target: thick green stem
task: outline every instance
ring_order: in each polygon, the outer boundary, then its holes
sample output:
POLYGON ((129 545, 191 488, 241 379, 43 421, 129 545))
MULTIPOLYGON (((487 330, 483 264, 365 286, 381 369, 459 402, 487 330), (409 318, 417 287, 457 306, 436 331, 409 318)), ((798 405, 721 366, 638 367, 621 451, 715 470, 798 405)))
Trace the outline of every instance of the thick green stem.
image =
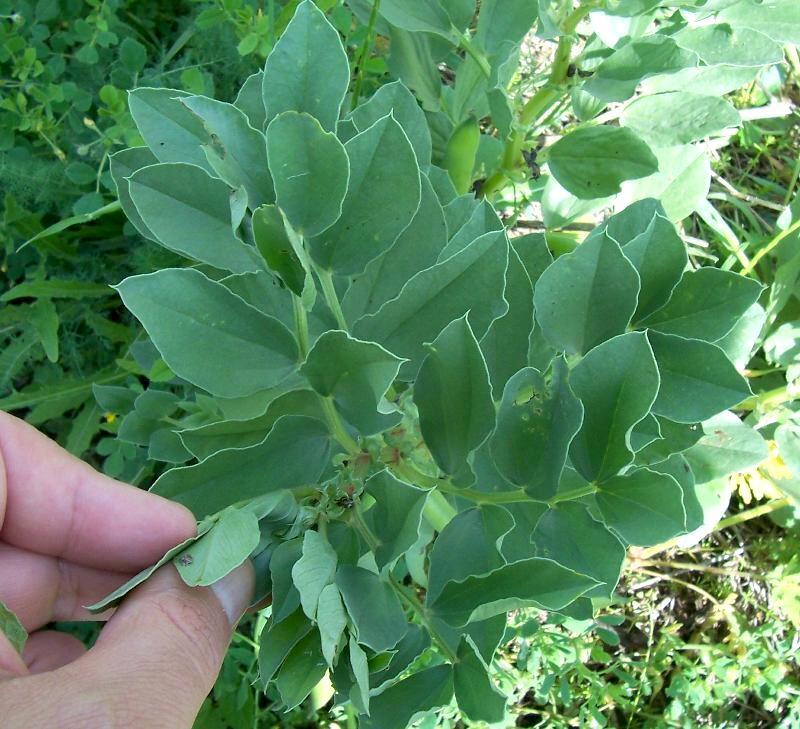
POLYGON ((324 298, 335 318, 340 329, 348 332, 348 326, 341 307, 335 288, 332 275, 329 271, 317 268, 316 272, 321 284, 324 298))
POLYGON ((787 497, 775 500, 765 504, 740 512, 720 521, 716 526, 714 531, 719 531, 755 518, 762 516, 791 505, 791 500, 787 497))
POLYGON ((423 511, 423 515, 425 519, 437 532, 441 532, 447 525, 457 514, 456 510, 437 489, 431 489, 428 494, 423 511))
POLYGON ((498 492, 483 492, 471 489, 463 489, 444 483, 440 483, 439 488, 442 492, 457 496, 479 504, 483 503, 488 504, 503 504, 524 502, 528 502, 532 500, 530 496, 522 489, 498 492))
POLYGON ((295 327, 296 331, 299 351, 301 360, 304 361, 308 355, 309 347, 309 339, 307 313, 301 301, 298 297, 293 295, 292 297, 295 327))
POLYGON ((581 20, 595 7, 594 3, 588 3, 575 9, 565 21, 562 28, 563 35, 559 39, 547 81, 524 105, 510 137, 506 143, 500 168, 490 175, 481 189, 481 196, 488 197, 503 188, 520 164, 522 151, 529 129, 566 93, 570 63, 574 42, 574 32, 581 20))
POLYGON ((361 47, 357 63, 356 78, 352 95, 351 106, 353 110, 357 107, 360 100, 362 90, 364 74, 364 68, 366 64, 372 44, 379 11, 381 0, 373 0, 373 3, 369 19, 365 38, 361 47))
MULTIPOLYGON (((714 533, 739 524, 768 514, 786 507, 791 506, 793 502, 789 497, 777 499, 769 502, 738 513, 719 521, 714 528, 711 533, 714 533)), ((636 556, 637 559, 644 560, 650 559, 656 555, 668 550, 676 545, 675 540, 671 540, 663 544, 656 545, 647 549, 641 550, 636 556)))
POLYGON ((795 393, 790 390, 788 386, 781 386, 781 387, 761 392, 748 398, 737 405, 735 409, 742 410, 751 411, 757 408, 772 408, 795 399, 795 393))
MULTIPOLYGON (((456 656, 435 629, 430 620, 424 606, 413 591, 400 583, 390 572, 388 576, 390 585, 403 602, 415 613, 420 621, 428 631, 434 643, 449 660, 453 662, 457 660, 456 656)), ((360 511, 360 505, 356 505, 351 512, 350 517, 353 525, 365 541, 372 551, 379 547, 379 541, 366 524, 360 511)))
POLYGON ((336 409, 332 398, 328 397, 320 396, 320 401, 325 419, 332 436, 338 442, 351 454, 358 454, 361 450, 358 444, 350 435, 347 431, 336 409))
POLYGON ((459 45, 477 64, 486 78, 491 78, 491 68, 487 58, 473 43, 471 38, 466 34, 461 32, 454 28, 454 33, 459 37, 459 45))
POLYGON ((435 490, 464 498, 475 503, 500 504, 525 502, 533 500, 523 489, 508 491, 487 493, 471 489, 463 489, 453 485, 446 480, 436 478, 422 473, 406 462, 401 462, 390 465, 391 470, 402 479, 417 486, 431 490, 435 490))
POLYGON ((597 492, 597 487, 593 482, 584 486, 557 494, 547 502, 551 507, 560 502, 574 500, 597 492))

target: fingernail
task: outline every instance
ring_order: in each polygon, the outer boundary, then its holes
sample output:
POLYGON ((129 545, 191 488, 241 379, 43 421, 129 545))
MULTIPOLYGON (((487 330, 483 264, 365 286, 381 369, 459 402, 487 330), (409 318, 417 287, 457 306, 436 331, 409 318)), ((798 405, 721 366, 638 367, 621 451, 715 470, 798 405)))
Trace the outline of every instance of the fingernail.
POLYGON ((210 588, 220 603, 232 627, 236 625, 248 607, 252 598, 254 589, 254 572, 252 563, 248 560, 225 577, 212 585, 210 588))

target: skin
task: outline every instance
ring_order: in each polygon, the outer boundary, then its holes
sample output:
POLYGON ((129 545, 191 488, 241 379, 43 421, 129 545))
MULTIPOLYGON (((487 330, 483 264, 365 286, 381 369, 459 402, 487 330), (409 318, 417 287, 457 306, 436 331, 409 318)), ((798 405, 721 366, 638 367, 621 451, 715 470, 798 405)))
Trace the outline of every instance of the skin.
POLYGON ((215 681, 235 625, 246 608, 253 589, 252 567, 248 562, 212 588, 187 588, 170 564, 129 595, 121 607, 100 617, 109 621, 90 652, 75 637, 45 629, 53 621, 97 620, 84 609, 160 558, 166 550, 195 534, 195 519, 184 507, 101 475, 20 420, 0 412, 0 598, 18 617, 31 635, 21 657, 0 634, 0 703, 3 729, 99 729, 140 726, 152 729, 182 729, 191 727, 201 705, 215 681))

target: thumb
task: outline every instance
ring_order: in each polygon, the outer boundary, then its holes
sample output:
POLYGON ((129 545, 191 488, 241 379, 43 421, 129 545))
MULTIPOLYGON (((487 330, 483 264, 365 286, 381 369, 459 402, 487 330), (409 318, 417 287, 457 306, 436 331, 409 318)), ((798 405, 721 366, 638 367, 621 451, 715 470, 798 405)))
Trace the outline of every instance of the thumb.
MULTIPOLYGON (((20 726, 57 726, 61 729, 84 729, 88 727, 125 727, 142 726, 151 729, 190 729, 203 702, 215 682, 235 626, 247 607, 252 596, 254 577, 252 565, 248 561, 210 588, 189 588, 182 581, 173 566, 164 567, 127 599, 104 628, 95 646, 85 655, 71 664, 41 677, 47 680, 45 692, 27 697, 35 703, 26 707, 31 713, 20 726), (48 713, 43 703, 52 707, 48 713)), ((39 691, 33 685, 39 676, 14 682, 18 691, 39 691)), ((17 717, 12 711, 12 727, 17 717)))

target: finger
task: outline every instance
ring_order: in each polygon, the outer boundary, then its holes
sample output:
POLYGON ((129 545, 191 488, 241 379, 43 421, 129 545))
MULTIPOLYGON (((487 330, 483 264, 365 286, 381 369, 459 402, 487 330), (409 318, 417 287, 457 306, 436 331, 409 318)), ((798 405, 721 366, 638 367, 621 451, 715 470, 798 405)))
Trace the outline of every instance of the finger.
POLYGON ((23 659, 7 638, 0 632, 0 681, 27 675, 28 669, 23 659))
POLYGON ((53 672, 13 681, 0 682, 0 704, 12 721, 4 729, 57 726, 61 729, 83 729, 96 726, 143 727, 150 729, 189 729, 216 678, 235 624, 246 608, 252 594, 254 579, 252 565, 248 562, 212 588, 187 588, 172 566, 165 567, 147 583, 133 592, 107 625, 94 648, 76 661, 53 672))
POLYGON ((36 554, 0 543, 0 598, 17 616, 28 631, 33 631, 52 621, 95 620, 101 619, 89 613, 83 606, 93 604, 128 580, 130 575, 107 571, 71 564, 57 558, 36 554))
POLYGON ((69 634, 56 631, 41 631, 31 635, 28 640, 23 651, 22 658, 31 674, 36 674, 54 670, 71 663, 86 654, 86 647, 79 639, 69 634))
POLYGON ((124 572, 135 572, 156 561, 165 551, 195 533, 195 518, 184 507, 142 490, 121 483, 100 474, 25 423, 5 413, 0 413, 0 467, 0 501, 0 509, 5 502, 4 516, 0 510, 0 539, 6 543, 37 552, 61 557, 71 562, 124 572))

